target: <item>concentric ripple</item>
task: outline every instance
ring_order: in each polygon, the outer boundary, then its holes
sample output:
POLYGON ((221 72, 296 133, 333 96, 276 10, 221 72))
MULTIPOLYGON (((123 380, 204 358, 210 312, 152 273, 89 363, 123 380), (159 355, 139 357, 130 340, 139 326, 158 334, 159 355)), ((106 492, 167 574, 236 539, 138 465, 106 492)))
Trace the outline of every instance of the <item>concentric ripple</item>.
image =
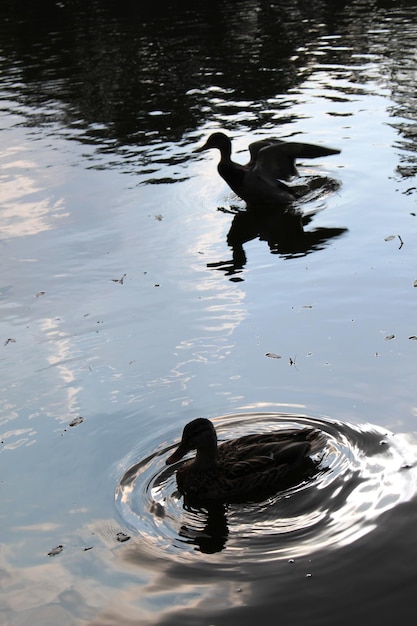
POLYGON ((323 448, 316 456, 317 470, 313 475, 263 501, 242 504, 218 505, 205 509, 187 507, 177 489, 175 477, 175 466, 166 467, 165 460, 174 443, 156 451, 128 468, 121 478, 115 493, 116 506, 123 525, 157 555, 174 555, 176 560, 194 558, 198 552, 214 553, 225 550, 225 556, 238 560, 253 561, 294 558, 322 548, 335 548, 352 542, 376 528, 379 514, 414 496, 417 487, 416 448, 403 437, 369 424, 355 426, 332 420, 277 413, 253 413, 230 415, 213 419, 220 441, 256 432, 311 426, 323 431, 323 448))

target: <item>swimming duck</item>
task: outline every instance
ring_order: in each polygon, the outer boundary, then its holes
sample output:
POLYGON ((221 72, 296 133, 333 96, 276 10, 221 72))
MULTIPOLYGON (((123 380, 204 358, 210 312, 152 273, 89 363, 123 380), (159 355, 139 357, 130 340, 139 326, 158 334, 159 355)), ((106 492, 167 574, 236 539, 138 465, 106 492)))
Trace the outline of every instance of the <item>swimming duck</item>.
POLYGON ((247 499, 264 492, 277 491, 283 484, 283 479, 291 477, 291 472, 302 466, 304 460, 312 468, 313 461, 308 456, 318 451, 323 444, 323 434, 314 428, 289 429, 267 433, 245 435, 239 438, 221 443, 218 447, 216 431, 210 419, 198 418, 187 424, 184 428, 180 444, 166 461, 167 466, 177 462, 192 449, 197 451, 196 457, 177 468, 176 474, 178 489, 184 495, 195 499, 228 502, 247 499))
POLYGON ((294 201, 295 197, 290 188, 281 181, 289 179, 297 174, 295 164, 296 158, 315 158, 340 153, 340 150, 312 144, 293 142, 286 142, 275 139, 265 139, 251 143, 248 148, 250 153, 250 161, 245 166, 231 161, 232 144, 230 138, 220 131, 210 135, 204 145, 193 152, 200 152, 214 148, 219 149, 221 157, 218 166, 218 172, 236 194, 246 202, 248 206, 258 206, 285 205, 294 201))

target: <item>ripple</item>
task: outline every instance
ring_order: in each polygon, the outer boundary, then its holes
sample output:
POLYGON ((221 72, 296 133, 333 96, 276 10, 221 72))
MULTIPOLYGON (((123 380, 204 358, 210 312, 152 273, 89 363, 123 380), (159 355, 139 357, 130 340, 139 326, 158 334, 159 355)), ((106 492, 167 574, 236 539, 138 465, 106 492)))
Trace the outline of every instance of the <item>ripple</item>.
POLYGON ((370 424, 352 425, 333 420, 278 413, 231 414, 213 419, 220 441, 254 432, 266 432, 283 428, 302 428, 309 426, 322 430, 324 437, 323 447, 316 459, 318 463, 316 473, 260 502, 211 506, 207 509, 187 507, 177 489, 174 467, 167 467, 164 460, 175 444, 156 447, 155 453, 129 466, 130 456, 122 461, 121 467, 126 468, 115 490, 116 508, 122 523, 132 535, 156 556, 171 557, 176 560, 194 560, 200 552, 211 553, 222 552, 222 558, 240 563, 295 558, 322 549, 333 549, 353 542, 376 528, 381 513, 411 498, 416 493, 417 471, 415 466, 416 448, 402 437, 370 424))

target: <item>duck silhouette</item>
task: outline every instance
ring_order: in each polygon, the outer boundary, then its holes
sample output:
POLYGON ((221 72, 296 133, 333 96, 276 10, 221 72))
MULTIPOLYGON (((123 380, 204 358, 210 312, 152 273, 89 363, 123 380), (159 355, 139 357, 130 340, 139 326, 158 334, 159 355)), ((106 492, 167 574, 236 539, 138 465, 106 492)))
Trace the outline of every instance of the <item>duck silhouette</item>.
POLYGON ((186 498, 220 502, 247 501, 269 492, 273 493, 285 486, 286 482, 299 477, 298 470, 307 464, 309 471, 317 465, 309 456, 320 451, 324 443, 324 437, 321 431, 310 427, 299 429, 284 429, 274 432, 250 434, 222 443, 218 446, 216 430, 210 419, 198 418, 187 424, 184 428, 180 444, 166 461, 167 465, 176 464, 190 451, 197 450, 196 457, 177 468, 176 473, 178 489, 186 498))
POLYGON ((200 152, 215 148, 220 151, 220 160, 218 164, 218 172, 236 194, 247 203, 248 207, 264 206, 281 206, 290 204, 296 199, 290 187, 283 182, 298 174, 295 163, 297 158, 316 158, 340 153, 341 150, 307 143, 287 142, 275 139, 264 139, 249 144, 250 160, 245 166, 231 160, 232 148, 232 143, 229 137, 220 131, 210 135, 204 145, 193 152, 200 152))

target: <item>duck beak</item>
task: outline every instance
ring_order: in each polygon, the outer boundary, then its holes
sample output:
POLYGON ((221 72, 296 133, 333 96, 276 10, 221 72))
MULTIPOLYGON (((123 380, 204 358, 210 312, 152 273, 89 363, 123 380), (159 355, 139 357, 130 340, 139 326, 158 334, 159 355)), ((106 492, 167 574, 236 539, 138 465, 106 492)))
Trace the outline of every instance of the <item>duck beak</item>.
POLYGON ((171 465, 179 461, 189 450, 188 446, 185 445, 183 441, 182 440, 178 447, 166 460, 166 465, 171 465))
POLYGON ((202 146, 193 150, 193 153, 199 153, 208 149, 209 149, 210 146, 207 145, 207 142, 202 146))

